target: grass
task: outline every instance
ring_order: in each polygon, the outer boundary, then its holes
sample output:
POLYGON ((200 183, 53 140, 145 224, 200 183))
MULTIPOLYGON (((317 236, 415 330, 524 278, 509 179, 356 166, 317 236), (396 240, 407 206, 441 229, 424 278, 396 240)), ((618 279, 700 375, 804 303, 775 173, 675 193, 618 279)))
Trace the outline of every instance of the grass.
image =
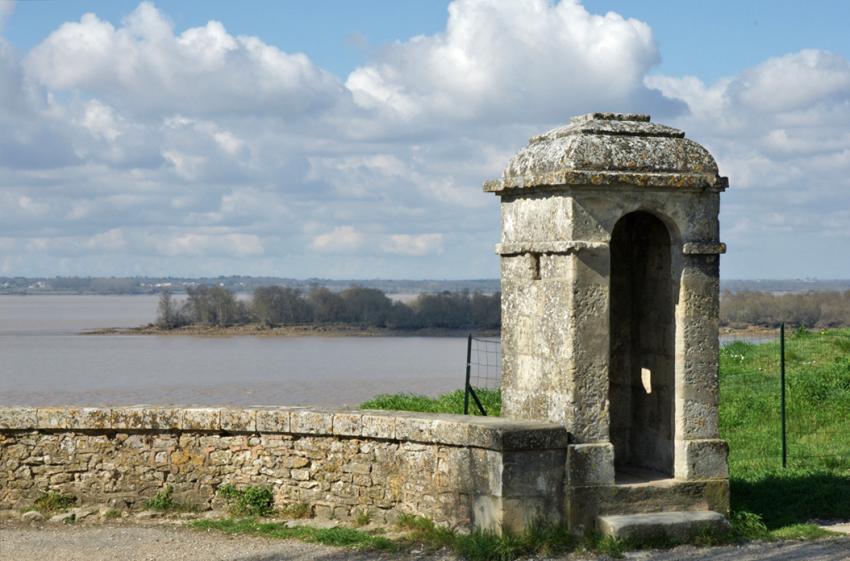
POLYGON ((159 511, 167 511, 173 509, 175 505, 172 495, 174 489, 169 485, 162 489, 152 498, 145 502, 146 508, 159 511))
MULTIPOLYGON (((369 409, 396 410, 435 413, 444 413, 463 414, 464 390, 458 390, 434 397, 408 393, 379 395, 372 399, 361 404, 360 408, 369 409)), ((476 393, 489 416, 499 416, 501 409, 501 393, 497 390, 477 389, 476 393)), ((470 413, 474 415, 478 415, 478 409, 470 397, 469 407, 470 413)))
POLYGON ((43 513, 48 513, 63 512, 73 507, 77 501, 77 497, 55 491, 44 491, 34 502, 35 509, 43 513))
POLYGON ((159 491, 156 495, 144 503, 145 508, 152 510, 163 512, 196 512, 199 508, 194 505, 188 505, 180 503, 174 500, 173 495, 173 486, 167 485, 159 491))
POLYGON ((554 526, 534 525, 521 534, 506 533, 499 535, 493 532, 479 531, 468 534, 462 534, 440 526, 425 518, 410 516, 401 516, 398 523, 399 529, 406 531, 404 537, 394 540, 362 530, 349 528, 312 528, 307 526, 287 527, 284 523, 264 522, 254 518, 191 521, 190 526, 198 530, 217 531, 232 535, 250 535, 284 539, 293 539, 333 546, 339 546, 362 550, 375 550, 395 553, 416 550, 420 552, 432 553, 442 550, 450 551, 470 561, 511 561, 520 557, 539 555, 554 556, 577 550, 592 551, 620 557, 625 549, 623 542, 591 534, 583 538, 577 538, 564 527, 554 526))
POLYGON ((222 486, 218 490, 218 494, 229 503, 231 514, 239 516, 268 516, 273 512, 274 496, 270 487, 262 486, 248 486, 243 489, 238 489, 232 485, 227 484, 222 486))
POLYGON ((242 518, 244 519, 200 520, 191 522, 189 526, 201 530, 213 530, 232 535, 257 535, 271 538, 288 539, 297 539, 312 543, 361 549, 391 551, 397 550, 398 546, 391 540, 359 530, 347 528, 312 528, 307 526, 289 527, 282 523, 262 522, 254 518, 242 518))
POLYGON ((729 442, 732 509, 736 511, 753 513, 761 517, 768 532, 777 537, 811 535, 817 534, 816 526, 806 523, 813 519, 850 519, 850 421, 850 328, 813 332, 800 330, 786 333, 786 368, 788 468, 781 468, 779 342, 756 344, 738 342, 722 347, 720 355, 720 412, 721 434, 729 442))
POLYGON ((280 512, 284 517, 292 519, 299 519, 310 518, 312 515, 312 509, 310 505, 306 503, 292 503, 283 507, 280 512))

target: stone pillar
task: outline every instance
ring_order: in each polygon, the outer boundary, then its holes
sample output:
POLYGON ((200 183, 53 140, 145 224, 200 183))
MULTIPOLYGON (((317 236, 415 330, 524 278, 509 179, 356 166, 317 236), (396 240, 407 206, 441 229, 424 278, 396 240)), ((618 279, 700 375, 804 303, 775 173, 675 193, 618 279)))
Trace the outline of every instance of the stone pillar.
POLYGON ((719 194, 728 186, 710 153, 676 129, 651 123, 649 116, 596 113, 574 118, 570 124, 535 137, 512 158, 500 179, 485 184, 484 189, 501 197, 502 231, 500 244, 502 295, 503 415, 511 418, 548 420, 565 426, 571 434, 566 470, 566 516, 574 528, 591 524, 596 514, 642 512, 664 509, 728 509, 726 445, 718 436, 718 343, 719 255, 724 249, 718 238, 719 194), (631 225, 626 234, 612 252, 612 235, 620 222, 631 225), (624 268, 618 260, 618 283, 611 283, 612 258, 638 264, 624 268), (616 407, 618 437, 612 439, 612 407, 616 407), (650 484, 639 493, 631 486, 636 478, 650 484), (671 302, 665 316, 651 302, 671 302), (620 310, 612 309, 612 293, 618 289, 620 310), (631 283, 643 283, 638 291, 621 292, 631 283), (650 303, 630 308, 636 296, 650 303), (657 392, 651 396, 653 375, 657 392))

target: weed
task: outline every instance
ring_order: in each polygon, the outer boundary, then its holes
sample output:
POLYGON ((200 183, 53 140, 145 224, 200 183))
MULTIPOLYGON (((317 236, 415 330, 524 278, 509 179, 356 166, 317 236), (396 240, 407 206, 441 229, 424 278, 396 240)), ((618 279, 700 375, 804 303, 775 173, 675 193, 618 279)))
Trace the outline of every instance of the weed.
POLYGON ((294 503, 286 505, 283 509, 281 513, 285 518, 298 519, 310 518, 312 515, 312 510, 311 506, 305 503, 294 503))
POLYGON ((522 556, 535 555, 557 555, 573 550, 576 545, 576 540, 565 527, 534 523, 525 531, 521 533, 504 532, 500 535, 492 531, 484 530, 477 530, 469 534, 460 534, 450 529, 439 526, 429 519, 402 514, 397 523, 400 528, 409 531, 405 540, 409 546, 415 545, 422 549, 431 552, 446 548, 471 561, 509 561, 522 556))
POLYGON ((743 538, 748 539, 770 539, 770 532, 759 515, 748 511, 740 511, 734 513, 730 520, 732 526, 733 532, 743 538))
POLYGON ((368 525, 370 523, 371 519, 370 515, 368 511, 364 509, 363 511, 358 512, 354 520, 355 526, 360 527, 368 525))
POLYGON ((234 535, 258 535, 272 538, 291 539, 298 539, 309 542, 327 545, 349 547, 357 549, 395 551, 399 548, 395 543, 385 538, 373 535, 359 530, 346 528, 313 528, 306 526, 301 526, 290 528, 280 523, 263 523, 253 518, 246 519, 204 520, 193 521, 189 526, 203 530, 215 530, 234 535))
POLYGON ((837 536, 841 534, 827 530, 816 525, 808 524, 796 524, 777 529, 771 532, 773 538, 785 540, 808 540, 831 536, 837 536))
POLYGON ((175 505, 172 497, 173 489, 169 484, 166 487, 162 489, 152 498, 145 502, 146 508, 159 511, 164 511, 171 510, 175 505))
POLYGON ((45 491, 34 502, 35 508, 42 512, 62 512, 67 510, 72 507, 77 501, 76 496, 61 493, 56 491, 45 491))
POLYGON ((108 509, 104 514, 104 518, 109 519, 113 519, 120 518, 121 516, 121 512, 115 509, 108 509))
POLYGON ((218 493, 229 503, 231 513, 240 516, 269 516, 273 511, 273 506, 274 500, 273 493, 270 487, 262 486, 249 486, 241 490, 229 484, 219 488, 218 493))

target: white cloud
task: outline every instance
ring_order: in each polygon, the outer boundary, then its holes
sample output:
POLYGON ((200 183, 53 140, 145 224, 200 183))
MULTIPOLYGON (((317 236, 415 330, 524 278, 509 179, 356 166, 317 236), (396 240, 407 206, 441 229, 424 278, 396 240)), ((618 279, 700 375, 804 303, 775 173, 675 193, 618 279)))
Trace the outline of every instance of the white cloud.
POLYGON ((363 244, 364 236, 354 228, 348 225, 336 227, 329 232, 322 234, 313 237, 310 243, 311 248, 319 252, 326 253, 339 253, 357 250, 363 244))
POLYGON ((824 235, 846 240, 850 163, 850 71, 845 56, 811 49, 777 57, 738 74, 707 84, 696 77, 646 76, 660 55, 648 24, 614 14, 592 15, 575 0, 507 2, 495 0, 459 0, 451 4, 444 31, 383 46, 373 58, 341 82, 300 54, 286 53, 256 37, 234 36, 219 22, 177 31, 165 13, 145 2, 116 26, 91 13, 59 27, 22 59, 0 37, 0 227, 0 239, 6 239, 2 267, 20 274, 227 273, 333 276, 496 276, 498 259, 491 251, 498 234, 497 198, 480 192, 481 181, 495 176, 529 136, 565 122, 572 114, 595 110, 651 112, 654 120, 677 125, 716 154, 733 187, 723 197, 723 229, 731 250, 724 263, 735 263, 736 248, 777 232, 807 236, 814 248, 824 235))
POLYGON ((443 238, 442 234, 434 233, 429 234, 412 235, 408 234, 397 234, 388 236, 382 245, 382 249, 386 252, 396 254, 412 256, 422 256, 442 253, 443 247, 443 238))
POLYGON ((8 20, 14 12, 15 8, 15 0, 0 0, 0 30, 2 30, 8 20))
POLYGON ((758 276, 754 269, 771 270, 774 276, 848 276, 850 270, 833 264, 850 260, 847 245, 839 241, 850 229, 850 218, 846 211, 850 198, 850 62, 844 56, 824 51, 805 50, 769 59, 736 75, 707 86, 695 78, 655 77, 647 78, 648 85, 687 103, 690 111, 674 123, 686 130, 689 136, 707 145, 717 158, 722 173, 730 177, 730 190, 723 196, 722 215, 725 234, 730 249, 726 261, 732 274, 758 276), (792 247, 799 251, 799 244, 805 244, 812 255, 821 255, 821 270, 797 271, 786 259, 792 247), (755 254, 735 250, 759 246, 763 248, 755 254))
POLYGON ((344 91, 334 77, 314 65, 303 54, 288 54, 254 37, 235 37, 228 34, 221 22, 211 21, 205 26, 189 29, 175 36, 172 24, 153 4, 144 2, 118 28, 88 12, 79 21, 65 23, 29 53, 26 63, 27 74, 34 80, 53 90, 77 90, 101 96, 111 105, 134 111, 168 111, 189 114, 205 112, 249 113, 270 111, 290 116, 321 110, 335 103, 344 91))
POLYGON ((261 239, 255 235, 239 233, 185 233, 171 236, 163 236, 155 235, 150 237, 150 241, 162 255, 172 257, 177 256, 218 255, 222 254, 237 257, 255 256, 264 253, 264 248, 261 239))
POLYGON ((570 113, 609 108, 625 109, 652 97, 642 84, 643 76, 649 68, 661 59, 648 24, 610 12, 604 16, 592 15, 575 0, 564 0, 554 5, 546 0, 530 0, 526 2, 497 2, 485 0, 460 0, 449 5, 449 17, 445 31, 432 36, 420 36, 385 49, 381 59, 353 71, 345 83, 359 106, 405 122, 417 119, 484 120, 490 123, 564 120, 570 113))

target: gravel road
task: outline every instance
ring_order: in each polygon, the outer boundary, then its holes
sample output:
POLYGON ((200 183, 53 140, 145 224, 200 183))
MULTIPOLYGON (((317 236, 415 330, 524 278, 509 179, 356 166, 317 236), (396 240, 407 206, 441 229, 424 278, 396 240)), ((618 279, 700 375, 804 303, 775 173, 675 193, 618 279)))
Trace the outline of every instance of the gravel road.
MULTIPOLYGON (((445 554, 426 556, 413 553, 404 556, 376 553, 360 553, 350 550, 303 543, 241 536, 235 538, 216 533, 204 533, 184 528, 169 526, 107 525, 87 526, 69 526, 55 525, 29 526, 18 524, 0 525, 0 561, 307 561, 327 561, 350 560, 357 561, 397 559, 411 561, 457 561, 456 557, 445 554)), ((739 547, 724 547, 705 549, 682 547, 666 551, 630 552, 625 559, 639 561, 850 561, 850 537, 822 541, 755 544, 739 547)), ((581 555, 562 559, 603 559, 581 555)))

